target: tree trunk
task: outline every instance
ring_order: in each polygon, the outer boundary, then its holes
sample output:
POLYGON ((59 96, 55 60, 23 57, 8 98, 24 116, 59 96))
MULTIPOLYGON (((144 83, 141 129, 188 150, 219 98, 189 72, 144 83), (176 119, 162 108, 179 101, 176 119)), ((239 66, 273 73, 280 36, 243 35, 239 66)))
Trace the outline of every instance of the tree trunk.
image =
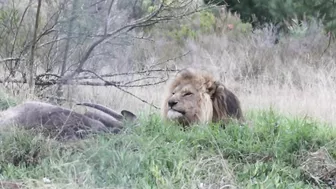
MULTIPOLYGON (((60 76, 63 77, 66 71, 67 65, 68 55, 69 49, 72 33, 74 22, 76 15, 77 6, 78 4, 78 0, 73 0, 71 16, 70 15, 70 20, 68 25, 67 38, 64 51, 63 63, 62 64, 60 76)), ((58 83, 56 91, 57 99, 60 99, 63 95, 63 85, 58 83)), ((58 104, 61 102, 57 101, 57 105, 58 104)))
POLYGON ((34 90, 34 83, 35 85, 34 78, 35 73, 34 70, 34 56, 36 43, 36 39, 38 30, 39 18, 40 13, 41 3, 42 0, 38 0, 38 5, 36 14, 35 23, 34 29, 32 42, 30 55, 29 62, 29 75, 28 84, 31 91, 32 93, 34 90))

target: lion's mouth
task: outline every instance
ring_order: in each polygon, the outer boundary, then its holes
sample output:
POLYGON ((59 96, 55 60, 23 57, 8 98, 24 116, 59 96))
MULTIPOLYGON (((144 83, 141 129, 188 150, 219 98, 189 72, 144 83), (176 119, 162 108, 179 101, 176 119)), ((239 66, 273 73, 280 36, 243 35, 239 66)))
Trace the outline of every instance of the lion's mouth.
POLYGON ((168 118, 173 120, 175 119, 179 119, 183 117, 184 117, 185 113, 185 111, 177 110, 173 109, 169 109, 167 113, 168 117, 167 115, 168 118))
POLYGON ((183 115, 187 114, 186 113, 185 111, 181 110, 171 109, 171 110, 179 113, 183 115))

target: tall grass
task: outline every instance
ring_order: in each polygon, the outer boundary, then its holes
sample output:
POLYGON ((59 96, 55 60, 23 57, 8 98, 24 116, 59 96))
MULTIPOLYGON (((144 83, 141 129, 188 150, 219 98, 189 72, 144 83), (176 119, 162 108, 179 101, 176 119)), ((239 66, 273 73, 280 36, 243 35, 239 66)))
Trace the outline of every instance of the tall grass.
MULTIPOLYGON (((203 126, 197 125, 185 131, 181 130, 179 126, 162 122, 159 116, 141 117, 141 126, 127 129, 121 135, 109 135, 91 136, 84 140, 71 143, 61 143, 47 139, 39 135, 35 136, 26 131, 15 130, 16 132, 1 133, 0 159, 1 173, 2 180, 19 181, 32 188, 40 187, 63 188, 204 188, 311 188, 318 186, 327 186, 328 181, 318 177, 317 171, 326 174, 330 173, 323 168, 314 170, 310 167, 320 162, 312 161, 308 164, 309 155, 323 147, 334 158, 336 157, 335 144, 336 129, 321 125, 308 119, 302 119, 294 117, 285 117, 271 110, 250 112, 248 117, 254 124, 253 128, 239 126, 232 124, 223 129, 217 125, 203 126), (43 183, 43 177, 51 182, 43 183), (316 181, 321 181, 318 185, 316 181)), ((334 167, 336 163, 329 162, 334 167)))

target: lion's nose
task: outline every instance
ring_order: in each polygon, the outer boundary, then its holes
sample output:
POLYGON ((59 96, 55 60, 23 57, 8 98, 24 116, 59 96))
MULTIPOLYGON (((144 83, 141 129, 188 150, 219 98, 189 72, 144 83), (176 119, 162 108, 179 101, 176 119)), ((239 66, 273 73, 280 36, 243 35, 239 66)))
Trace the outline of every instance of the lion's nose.
POLYGON ((174 100, 170 100, 169 99, 168 104, 171 108, 177 104, 178 102, 174 100))

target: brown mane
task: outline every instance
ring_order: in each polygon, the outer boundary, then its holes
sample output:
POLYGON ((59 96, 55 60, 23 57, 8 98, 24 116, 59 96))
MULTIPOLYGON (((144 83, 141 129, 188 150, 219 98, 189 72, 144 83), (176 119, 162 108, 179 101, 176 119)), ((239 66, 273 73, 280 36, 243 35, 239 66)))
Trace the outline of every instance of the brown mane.
POLYGON ((222 84, 218 82, 216 82, 216 89, 213 95, 212 94, 213 108, 213 122, 217 122, 223 120, 225 121, 228 118, 234 118, 238 120, 244 120, 241 108, 240 102, 236 95, 229 90, 222 84))

